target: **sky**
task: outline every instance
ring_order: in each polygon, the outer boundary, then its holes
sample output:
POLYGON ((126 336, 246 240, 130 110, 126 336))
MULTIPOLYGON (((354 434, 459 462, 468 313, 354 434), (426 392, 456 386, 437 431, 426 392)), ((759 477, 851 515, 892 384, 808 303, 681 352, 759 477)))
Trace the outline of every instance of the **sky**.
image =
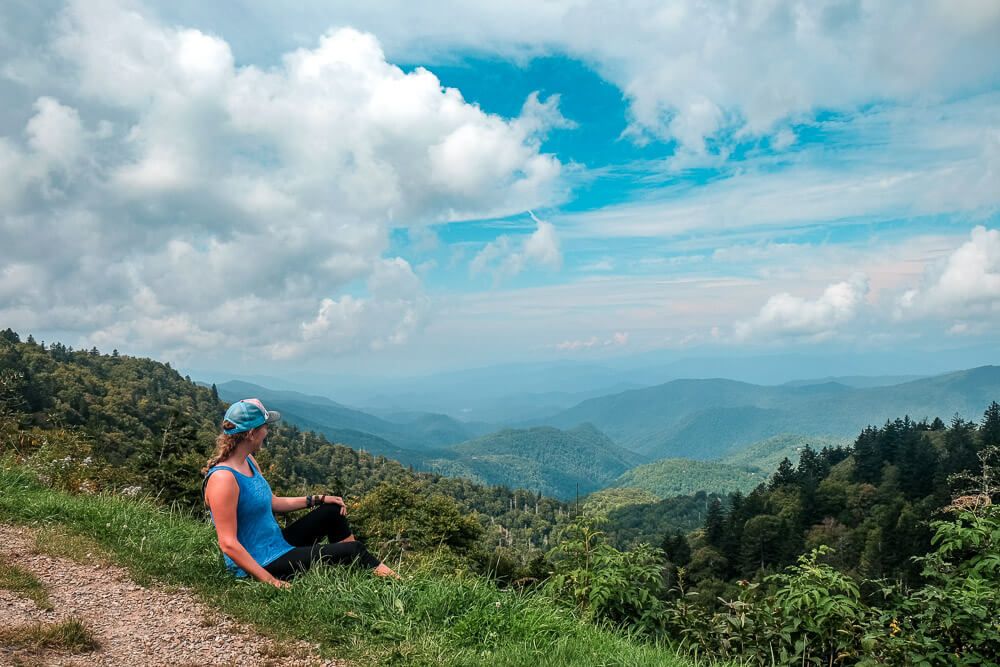
POLYGON ((918 359, 943 349, 989 350, 1000 338, 1000 3, 993 0, 660 2, 341 2, 49 1, 12 0, 0 5, 0 323, 41 340, 149 356, 186 368, 275 375, 334 372, 391 376, 515 362, 564 361, 590 363, 658 352, 674 356, 892 351, 918 359))

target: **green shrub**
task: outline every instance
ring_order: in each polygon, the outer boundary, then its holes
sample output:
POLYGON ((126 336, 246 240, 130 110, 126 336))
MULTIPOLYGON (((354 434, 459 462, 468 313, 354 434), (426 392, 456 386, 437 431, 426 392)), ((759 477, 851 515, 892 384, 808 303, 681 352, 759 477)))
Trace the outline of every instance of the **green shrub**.
POLYGON ((455 501, 440 493, 431 492, 428 488, 415 483, 393 483, 385 482, 363 496, 358 504, 351 508, 351 521, 357 526, 359 534, 385 559, 394 560, 403 554, 415 551, 427 552, 444 548, 452 550, 458 556, 468 556, 482 533, 482 528, 474 516, 465 515, 455 501))
POLYGON ((622 552, 607 544, 604 533, 596 529, 604 519, 589 517, 580 517, 562 531, 560 543, 550 552, 550 560, 554 568, 553 574, 546 584, 546 590, 557 600, 570 601, 587 617, 646 634, 653 634, 663 630, 665 619, 664 597, 666 592, 663 579, 664 557, 661 550, 642 544, 630 551, 622 552))
POLYGON ((865 637, 865 648, 879 653, 866 664, 971 665, 994 665, 1000 663, 1000 508, 983 503, 981 507, 957 510, 953 520, 933 522, 935 551, 916 559, 922 566, 922 574, 927 584, 908 594, 890 586, 883 589, 886 598, 893 601, 894 607, 880 611, 865 637))
POLYGON ((666 609, 667 626, 691 653, 707 654, 716 659, 735 659, 761 665, 912 665, 920 667, 935 665, 1000 665, 1000 510, 985 499, 975 508, 956 509, 954 518, 932 522, 934 551, 915 560, 921 565, 924 585, 910 590, 898 583, 878 581, 862 582, 875 588, 879 606, 870 606, 861 599, 858 583, 820 560, 829 554, 829 547, 819 547, 782 572, 765 578, 763 584, 746 582, 738 599, 724 602, 721 610, 709 615, 691 600, 699 595, 685 590, 684 571, 680 570, 676 594, 666 609))

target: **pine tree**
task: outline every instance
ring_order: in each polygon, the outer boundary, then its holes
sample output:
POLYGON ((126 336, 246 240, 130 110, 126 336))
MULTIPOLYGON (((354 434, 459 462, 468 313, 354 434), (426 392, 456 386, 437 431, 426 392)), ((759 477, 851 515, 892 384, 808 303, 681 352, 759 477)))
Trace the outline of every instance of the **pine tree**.
POLYGON ((983 417, 979 431, 980 435, 980 444, 983 448, 991 446, 1000 446, 1000 405, 994 400, 986 410, 983 417))
POLYGON ((744 576, 751 577, 760 569, 765 569, 770 565, 777 564, 780 559, 780 548, 786 532, 784 524, 779 517, 767 514, 761 514, 748 520, 744 528, 741 552, 741 565, 744 576))
POLYGON ((913 430, 901 437, 897 454, 897 465, 900 476, 900 486, 906 497, 912 500, 922 498, 930 494, 933 490, 935 474, 938 466, 938 459, 936 451, 927 438, 919 430, 913 430))
POLYGON ((882 530, 877 527, 873 527, 866 535, 861 557, 859 569, 861 574, 868 579, 880 579, 884 576, 883 555, 883 537, 882 530))
POLYGON ((724 529, 723 522, 724 518, 721 503, 718 498, 714 498, 709 505, 705 525, 705 532, 707 543, 718 548, 721 544, 724 533, 724 529))
MULTIPOLYGON (((952 419, 951 425, 944 435, 945 453, 940 465, 943 478, 947 481, 954 475, 967 472, 977 475, 981 468, 977 453, 977 449, 974 434, 976 427, 974 423, 968 422, 957 415, 952 419)), ((949 482, 949 491, 956 491, 949 482)))
POLYGON ((679 530, 671 534, 667 534, 662 541, 661 547, 668 561, 677 567, 684 567, 691 561, 691 548, 686 538, 679 530))
POLYGON ((855 461, 854 478, 857 482, 876 484, 881 476, 883 460, 879 445, 880 430, 869 425, 859 435, 854 444, 854 457, 855 461))
POLYGON ((798 479, 795 469, 789 458, 785 457, 781 462, 777 470, 771 480, 770 487, 773 489, 782 486, 790 486, 795 485, 798 479))

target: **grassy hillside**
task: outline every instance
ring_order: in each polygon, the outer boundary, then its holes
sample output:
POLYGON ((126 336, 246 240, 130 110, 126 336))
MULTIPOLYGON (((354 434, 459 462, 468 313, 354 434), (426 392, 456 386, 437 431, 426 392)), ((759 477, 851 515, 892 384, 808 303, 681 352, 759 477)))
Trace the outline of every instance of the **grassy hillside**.
POLYGON ((546 427, 527 429, 507 429, 454 446, 449 457, 428 461, 433 469, 444 474, 466 477, 488 484, 502 484, 540 490, 543 494, 572 499, 578 492, 584 495, 601 488, 629 468, 642 462, 642 458, 617 446, 606 436, 591 425, 585 424, 567 431, 546 427))
POLYGON ((699 461, 687 459, 664 459, 629 470, 615 480, 611 486, 617 487, 641 489, 650 492, 660 499, 681 495, 687 495, 702 491, 716 493, 727 493, 735 491, 746 493, 768 478, 769 473, 757 467, 732 465, 724 463, 699 461))
POLYGON ((986 366, 886 387, 854 388, 836 383, 803 386, 760 386, 726 380, 679 380, 652 387, 589 400, 544 420, 557 428, 588 421, 624 447, 656 459, 683 457, 699 459, 721 458, 757 441, 784 433, 850 438, 866 426, 881 424, 902 414, 918 419, 940 416, 947 418, 956 413, 971 420, 1000 392, 1000 366, 986 366))
POLYGON ((344 568, 318 569, 296 580, 290 590, 279 590, 263 584, 237 582, 224 571, 209 523, 146 502, 110 496, 75 496, 42 488, 27 474, 0 463, 0 521, 32 525, 44 531, 54 526, 94 541, 141 581, 187 586, 209 603, 238 619, 256 625, 262 633, 317 643, 323 654, 367 665, 561 665, 682 666, 690 664, 669 649, 631 640, 622 633, 600 629, 577 618, 570 609, 539 593, 502 590, 486 579, 467 574, 440 574, 449 568, 443 563, 403 569, 403 582, 388 581, 344 568))

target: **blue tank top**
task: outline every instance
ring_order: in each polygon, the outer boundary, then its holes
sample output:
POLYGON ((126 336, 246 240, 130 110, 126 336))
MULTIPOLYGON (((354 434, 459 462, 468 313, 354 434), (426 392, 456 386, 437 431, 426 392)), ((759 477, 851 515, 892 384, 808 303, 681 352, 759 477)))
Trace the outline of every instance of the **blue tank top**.
MULTIPOLYGON (((294 548, 284 538, 280 527, 275 520, 272 509, 272 490, 251 459, 247 458, 252 474, 248 476, 228 466, 214 466, 205 475, 205 483, 215 471, 224 469, 231 471, 239 486, 239 494, 237 508, 237 540, 262 567, 267 565, 294 548)), ((241 568, 227 555, 223 554, 226 565, 237 577, 246 577, 247 573, 241 568)))

